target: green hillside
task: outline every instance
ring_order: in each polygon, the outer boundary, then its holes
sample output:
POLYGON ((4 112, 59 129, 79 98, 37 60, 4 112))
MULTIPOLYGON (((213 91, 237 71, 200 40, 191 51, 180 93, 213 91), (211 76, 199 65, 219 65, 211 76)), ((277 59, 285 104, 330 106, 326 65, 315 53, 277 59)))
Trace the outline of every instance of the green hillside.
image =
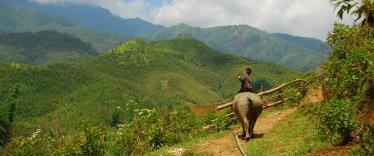
POLYGON ((19 32, 36 32, 46 30, 54 30, 60 32, 67 33, 83 40, 83 41, 91 43, 95 49, 99 52, 103 52, 113 47, 125 39, 126 37, 109 33, 99 32, 93 31, 86 28, 76 26, 69 21, 63 18, 59 17, 51 17, 43 15, 33 11, 18 7, 5 5, 0 2, 0 33, 19 32))
POLYGON ((297 36, 293 36, 288 34, 276 33, 272 33, 271 35, 276 38, 286 41, 292 44, 296 44, 297 45, 302 46, 315 51, 316 52, 326 52, 327 54, 327 46, 325 42, 324 44, 321 40, 314 38, 303 37, 297 36))
POLYGON ((92 48, 90 44, 83 42, 79 39, 67 34, 54 31, 39 31, 41 32, 31 33, 27 32, 23 33, 16 33, 0 34, 0 62, 14 63, 35 64, 40 64, 51 61, 60 60, 79 60, 89 58, 99 54, 92 48))
MULTIPOLYGON (((145 39, 151 40, 168 39, 177 38, 181 36, 189 36, 195 38, 204 42, 213 48, 224 52, 257 60, 272 62, 290 67, 295 69, 307 71, 318 65, 327 58, 327 53, 321 53, 316 47, 316 43, 315 39, 303 38, 303 41, 287 36, 287 38, 280 35, 276 36, 266 32, 246 25, 230 26, 223 26, 208 28, 203 28, 193 27, 183 24, 163 29, 157 32, 143 35, 145 39)), ((323 44, 320 40, 319 43, 323 44)))
POLYGON ((140 108, 153 108, 163 106, 171 108, 189 103, 195 104, 213 103, 225 101, 238 91, 239 83, 235 75, 245 67, 249 66, 253 68, 253 80, 263 78, 274 84, 298 74, 290 69, 283 68, 273 64, 253 61, 220 53, 195 40, 187 39, 178 39, 176 40, 151 42, 147 44, 139 40, 132 40, 117 47, 96 59, 78 63, 68 62, 53 63, 35 67, 31 66, 15 64, 2 64, 0 70, 0 91, 1 105, 4 110, 12 98, 16 96, 15 106, 14 133, 16 135, 29 133, 40 127, 47 129, 51 128, 51 118, 58 117, 61 130, 70 128, 75 129, 82 121, 87 120, 96 124, 106 124, 110 121, 113 109, 118 106, 122 108, 128 107, 128 99, 143 99, 143 104, 133 107, 140 108))

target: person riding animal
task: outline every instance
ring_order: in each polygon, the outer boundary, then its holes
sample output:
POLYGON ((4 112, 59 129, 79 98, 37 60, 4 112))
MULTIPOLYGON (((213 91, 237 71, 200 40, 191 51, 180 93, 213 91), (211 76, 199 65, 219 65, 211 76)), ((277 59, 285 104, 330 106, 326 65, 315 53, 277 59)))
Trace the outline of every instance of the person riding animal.
POLYGON ((252 84, 250 79, 251 71, 252 73, 251 68, 247 67, 244 71, 242 75, 240 75, 240 71, 238 74, 238 78, 241 82, 241 87, 239 91, 238 92, 238 93, 247 92, 253 92, 252 88, 252 84))
POLYGON ((238 74, 238 77, 241 82, 241 87, 237 95, 234 97, 233 104, 232 108, 236 115, 238 117, 242 124, 242 129, 243 131, 241 137, 243 140, 247 141, 251 138, 256 138, 261 137, 264 135, 262 134, 255 134, 253 130, 258 117, 262 113, 263 107, 262 108, 263 103, 261 99, 257 94, 253 93, 252 86, 250 79, 251 72, 251 68, 246 68, 242 75, 238 74))

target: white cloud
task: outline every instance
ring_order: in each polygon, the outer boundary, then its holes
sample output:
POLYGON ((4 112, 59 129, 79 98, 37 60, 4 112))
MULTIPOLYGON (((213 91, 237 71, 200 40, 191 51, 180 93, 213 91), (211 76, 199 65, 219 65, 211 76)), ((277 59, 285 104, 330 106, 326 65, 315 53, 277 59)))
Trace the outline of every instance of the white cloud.
POLYGON ((333 8, 327 0, 228 0, 173 0, 171 3, 165 4, 159 8, 157 12, 154 16, 154 21, 157 23, 167 25, 174 25, 180 23, 184 23, 195 26, 206 27, 225 25, 246 24, 271 32, 276 32, 289 33, 294 35, 315 37, 324 40, 328 31, 332 29, 332 26, 336 19, 333 8))
MULTIPOLYGON (((328 0, 157 0, 162 6, 152 6, 152 0, 29 0, 44 4, 50 3, 59 4, 71 3, 80 4, 84 4, 98 6, 108 9, 111 13, 124 18, 139 17, 158 24, 162 24, 167 26, 174 25, 181 23, 185 23, 193 26, 206 27, 229 25, 245 24, 271 32, 289 33, 294 35, 314 37, 324 40, 328 31, 332 29, 332 25, 337 19, 332 6, 328 0)), ((352 19, 347 19, 344 23, 351 23, 352 19)))

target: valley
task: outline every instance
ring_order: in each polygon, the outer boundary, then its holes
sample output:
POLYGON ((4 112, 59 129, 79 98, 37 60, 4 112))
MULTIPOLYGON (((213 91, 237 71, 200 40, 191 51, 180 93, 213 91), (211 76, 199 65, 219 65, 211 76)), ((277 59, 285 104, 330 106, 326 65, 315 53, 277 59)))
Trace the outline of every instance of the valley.
POLYGON ((281 3, 275 0, 261 1, 254 0, 246 1, 191 1, 99 0, 0 0, 0 155, 10 156, 47 155, 87 155, 91 156, 134 155, 174 155, 178 156, 225 155, 374 155, 374 138, 373 72, 374 17, 372 0, 286 1, 281 3), (237 138, 243 129, 247 132, 237 138), (239 93, 243 91, 257 94, 239 93))

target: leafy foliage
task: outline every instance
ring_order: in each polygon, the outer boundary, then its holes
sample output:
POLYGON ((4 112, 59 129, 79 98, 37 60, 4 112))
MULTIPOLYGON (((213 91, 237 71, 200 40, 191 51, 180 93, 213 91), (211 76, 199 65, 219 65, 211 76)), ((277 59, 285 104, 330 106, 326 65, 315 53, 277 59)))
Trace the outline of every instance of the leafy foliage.
POLYGON ((360 147, 355 149, 350 152, 350 155, 373 155, 374 153, 374 139, 373 141, 374 135, 374 125, 363 125, 359 128, 363 129, 364 133, 362 135, 362 141, 363 141, 360 147))
POLYGON ((115 109, 114 110, 112 114, 112 118, 110 124, 112 127, 117 127, 118 125, 119 123, 120 125, 120 114, 118 109, 121 108, 119 106, 115 109))
POLYGON ((252 85, 253 91, 257 93, 263 91, 267 90, 271 88, 272 88, 272 84, 266 79, 264 78, 261 78, 254 80, 252 85))
POLYGON ((372 8, 372 1, 363 0, 361 4, 351 0, 343 0, 341 1, 334 1, 336 7, 341 7, 337 15, 342 18, 344 12, 350 13, 351 9, 354 8, 353 14, 357 14, 360 19, 361 14, 365 14, 364 22, 360 25, 349 26, 341 24, 335 24, 334 30, 328 35, 328 40, 331 50, 328 62, 323 67, 323 72, 331 91, 332 100, 327 101, 319 110, 320 124, 320 128, 325 131, 329 138, 338 143, 347 143, 355 136, 366 136, 364 137, 355 137, 362 141, 361 148, 362 155, 368 155, 372 154, 372 150, 366 149, 373 147, 373 142, 368 140, 372 133, 370 129, 361 127, 371 127, 372 123, 361 122, 366 120, 368 111, 363 108, 372 108, 372 104, 373 98, 372 93, 374 89, 374 69, 373 65, 374 57, 373 49, 374 41, 374 30, 371 22, 372 14, 372 10, 361 11, 364 8, 372 8))
POLYGON ((154 110, 144 109, 138 109, 134 111, 134 120, 129 123, 120 126, 117 132, 116 137, 116 141, 117 145, 120 149, 120 154, 129 155, 136 155, 143 154, 149 149, 157 149, 163 146, 168 145, 172 145, 192 138, 198 136, 201 130, 202 124, 194 115, 192 111, 187 107, 182 107, 172 112, 168 112, 167 109, 162 109, 158 111, 154 110))
POLYGON ((83 155, 102 155, 105 153, 106 139, 106 135, 103 129, 99 127, 93 127, 91 126, 87 123, 86 122, 81 133, 77 136, 78 138, 78 145, 80 146, 83 155))
POLYGON ((344 19, 343 18, 344 13, 348 13, 347 14, 351 12, 351 14, 356 16, 355 22, 359 21, 363 16, 363 18, 362 23, 365 24, 365 23, 369 25, 374 26, 374 1, 372 0, 329 0, 332 1, 334 3, 335 9, 339 8, 339 9, 337 14, 340 19, 344 19))
POLYGON ((113 62, 114 61, 120 66, 127 67, 125 68, 130 68, 145 67, 149 65, 149 56, 145 53, 144 46, 144 42, 141 40, 131 40, 127 42, 118 46, 110 51, 110 52, 103 57, 107 58, 111 58, 113 62))
POLYGON ((338 98, 349 97, 353 97, 358 104, 365 99, 366 93, 373 88, 374 76, 374 69, 373 65, 374 55, 372 47, 374 40, 374 32, 372 28, 366 26, 362 27, 355 26, 349 27, 345 25, 337 24, 334 30, 329 37, 329 42, 334 48, 330 55, 329 60, 325 66, 325 73, 330 79, 333 92, 333 95, 338 98))
POLYGON ((22 156, 31 155, 103 155, 105 151, 106 143, 106 135, 101 127, 94 127, 86 123, 81 127, 82 129, 72 136, 57 136, 47 131, 47 132, 41 129, 37 129, 30 137, 22 136, 12 138, 11 142, 0 152, 4 155, 18 155, 22 156))
POLYGON ((317 113, 318 118, 320 125, 320 132, 328 138, 329 138, 331 142, 335 144, 346 143, 352 141, 351 133, 352 133, 356 126, 355 123, 355 116, 354 111, 350 109, 352 108, 350 106, 352 102, 348 99, 339 100, 335 99, 333 100, 332 100, 327 103, 323 103, 316 113, 317 113))

